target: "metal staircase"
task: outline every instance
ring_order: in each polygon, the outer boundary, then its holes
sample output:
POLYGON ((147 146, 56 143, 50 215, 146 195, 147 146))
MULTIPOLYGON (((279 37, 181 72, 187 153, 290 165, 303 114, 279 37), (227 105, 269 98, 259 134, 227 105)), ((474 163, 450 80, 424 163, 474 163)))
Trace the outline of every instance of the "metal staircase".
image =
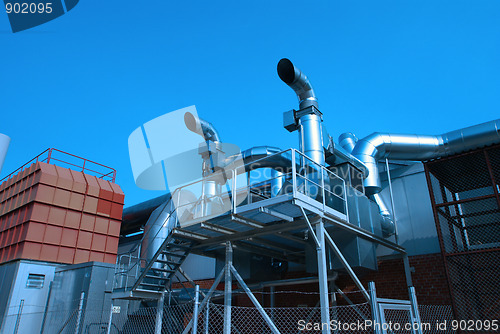
POLYGON ((163 292, 168 288, 170 282, 179 268, 186 258, 193 243, 194 242, 185 242, 175 236, 175 233, 171 233, 158 250, 153 258, 148 263, 133 286, 131 290, 136 291, 163 292))
POLYGON ((127 253, 119 256, 115 270, 115 279, 113 293, 113 299, 130 299, 159 298, 170 286, 172 280, 182 264, 187 257, 194 242, 188 241, 176 232, 178 229, 178 220, 175 208, 171 204, 173 196, 168 202, 164 204, 163 210, 158 215, 155 219, 162 219, 161 223, 168 231, 168 235, 157 250, 152 258, 148 260, 141 258, 141 251, 140 246, 144 238, 148 237, 147 233, 144 234, 143 238, 139 244, 127 253), (168 207, 170 210, 166 215, 162 215, 163 211, 168 211, 168 207))

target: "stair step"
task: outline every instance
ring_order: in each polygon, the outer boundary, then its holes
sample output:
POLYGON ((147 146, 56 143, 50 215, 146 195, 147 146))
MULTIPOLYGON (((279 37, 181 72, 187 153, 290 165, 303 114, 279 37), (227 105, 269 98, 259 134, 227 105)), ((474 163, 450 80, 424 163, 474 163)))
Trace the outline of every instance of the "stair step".
POLYGON ((168 251, 164 251, 160 254, 162 254, 166 256, 173 256, 181 258, 185 257, 187 255, 184 253, 180 254, 176 253, 173 253, 168 251))
POLYGON ((169 279, 170 278, 164 277, 163 277, 152 275, 146 275, 145 278, 148 278, 161 280, 165 281, 169 279))
POLYGON ((153 284, 141 282, 140 286, 145 287, 150 287, 158 289, 162 289, 164 286, 156 284, 153 284))
POLYGON ((164 264, 177 265, 181 264, 181 262, 177 262, 164 260, 157 259, 155 262, 161 263, 164 264))
POLYGON ((167 248, 173 248, 173 247, 186 250, 188 250, 192 247, 189 245, 184 245, 172 243, 169 243, 167 246, 167 248))
POLYGON ((157 268, 151 268, 150 271, 153 270, 153 271, 157 271, 171 273, 175 273, 175 270, 171 269, 157 268))

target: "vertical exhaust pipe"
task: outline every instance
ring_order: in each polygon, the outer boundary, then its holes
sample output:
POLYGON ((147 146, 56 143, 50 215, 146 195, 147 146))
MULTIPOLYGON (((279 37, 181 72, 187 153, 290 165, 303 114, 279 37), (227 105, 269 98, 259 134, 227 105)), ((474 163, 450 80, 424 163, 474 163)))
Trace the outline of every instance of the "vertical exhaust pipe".
POLYGON ((325 157, 323 145, 322 120, 322 115, 318 108, 318 103, 312 87, 306 75, 301 72, 289 59, 284 58, 279 61, 277 67, 277 71, 280 79, 293 89, 297 96, 299 101, 299 106, 300 110, 294 112, 294 118, 296 126, 293 130, 298 129, 299 133, 300 150, 308 157, 315 162, 323 166, 325 165, 325 157))
POLYGON ((1 172, 10 143, 11 138, 6 135, 0 133, 0 172, 1 172))

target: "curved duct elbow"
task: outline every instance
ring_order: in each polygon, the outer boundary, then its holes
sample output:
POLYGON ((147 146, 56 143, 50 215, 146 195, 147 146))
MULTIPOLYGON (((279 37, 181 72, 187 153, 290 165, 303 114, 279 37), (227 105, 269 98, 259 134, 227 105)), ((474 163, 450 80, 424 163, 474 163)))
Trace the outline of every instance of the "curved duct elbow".
POLYGON ((374 133, 358 141, 352 152, 355 157, 362 161, 369 170, 369 174, 364 183, 367 195, 378 193, 381 189, 381 184, 377 164, 380 159, 389 158, 395 160, 406 160, 423 161, 455 154, 493 144, 500 142, 500 120, 496 120, 435 136, 399 134, 374 133))
POLYGON ((220 142, 220 138, 217 132, 212 124, 204 120, 203 120, 189 112, 184 113, 184 121, 186 126, 189 130, 202 136, 206 141, 220 142))
POLYGON ((299 102, 300 109, 306 108, 310 106, 318 107, 317 99, 315 95, 312 87, 306 75, 301 72, 298 68, 294 66, 292 62, 288 58, 284 58, 279 61, 277 68, 278 74, 281 80, 294 90, 298 98, 299 102))
POLYGON ((358 139, 354 134, 350 133, 342 133, 338 138, 340 146, 349 153, 353 153, 352 152, 355 146, 358 141, 358 139))
POLYGON ((381 197, 379 193, 377 193, 370 196, 370 198, 378 205, 380 214, 381 216, 381 226, 384 237, 388 237, 394 234, 395 234, 395 224, 391 213, 388 209, 385 203, 381 197))

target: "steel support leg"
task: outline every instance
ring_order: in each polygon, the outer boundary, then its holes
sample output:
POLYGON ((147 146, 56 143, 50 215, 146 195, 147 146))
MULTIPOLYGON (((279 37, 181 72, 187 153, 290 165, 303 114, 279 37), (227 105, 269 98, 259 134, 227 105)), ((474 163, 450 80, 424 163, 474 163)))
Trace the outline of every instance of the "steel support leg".
POLYGON ((414 287, 409 287, 410 303, 411 301, 412 310, 412 314, 414 321, 418 323, 419 325, 417 329, 417 334, 422 334, 421 320, 415 291, 414 287))
POLYGON ((321 219, 316 225, 316 236, 318 240, 319 246, 317 248, 318 270, 320 300, 321 312, 322 334, 330 334, 330 320, 329 309, 328 290, 327 271, 326 260, 326 251, 325 234, 324 223, 321 219))
POLYGON ((407 254, 403 254, 403 258, 405 274, 406 279, 407 287, 412 287, 413 285, 412 283, 411 270, 409 262, 408 255, 407 254))
MULTIPOLYGON (((221 281, 224 273, 225 273, 225 267, 218 275, 209 291, 204 298, 199 308, 199 311, 202 311, 207 304, 208 304, 216 288, 221 281)), ((194 322, 192 318, 182 333, 183 334, 187 334, 192 327, 194 322)))
POLYGON ((224 325, 223 334, 231 334, 231 313, 232 291, 232 283, 231 270, 233 257, 233 253, 232 246, 230 242, 226 242, 225 277, 225 283, 224 306, 224 325))
POLYGON ((197 333, 198 318, 199 308, 199 285, 196 285, 195 288, 195 300, 193 314, 193 326, 192 333, 195 334, 197 333))
POLYGON ((363 295, 367 300, 368 301, 370 301, 370 297, 366 290, 351 267, 350 266, 338 247, 328 233, 325 231, 324 236, 325 234, 326 240, 334 252, 336 257, 338 258, 343 265, 346 270, 355 283, 356 285, 360 290, 363 295))
POLYGON ((163 317, 164 305, 165 293, 162 293, 161 297, 158 300, 157 305, 157 309, 155 323, 155 334, 161 334, 162 332, 162 325, 163 317))
POLYGON ((369 282, 370 304, 371 309, 372 313, 373 328, 374 334, 381 334, 381 321, 379 311, 377 298, 376 293, 375 284, 372 280, 372 282, 369 282))

